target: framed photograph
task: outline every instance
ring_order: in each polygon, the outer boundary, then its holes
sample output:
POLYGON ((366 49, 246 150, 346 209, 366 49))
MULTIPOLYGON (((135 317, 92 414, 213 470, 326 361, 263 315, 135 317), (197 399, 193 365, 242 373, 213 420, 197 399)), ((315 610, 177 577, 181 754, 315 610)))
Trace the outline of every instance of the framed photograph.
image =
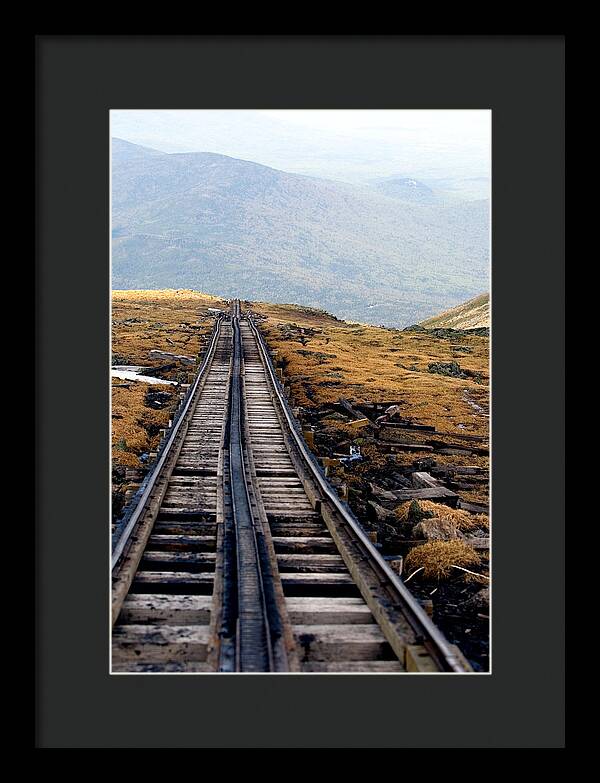
POLYGON ((564 147, 564 41, 562 37, 270 36, 42 37, 37 38, 38 291, 40 408, 37 543, 37 747, 562 747, 563 375, 557 373, 557 350, 563 345, 564 147), (539 278, 554 318, 539 331, 539 278), (78 357, 62 379, 57 356, 78 357), (542 424, 551 417, 561 425, 550 434, 542 424))

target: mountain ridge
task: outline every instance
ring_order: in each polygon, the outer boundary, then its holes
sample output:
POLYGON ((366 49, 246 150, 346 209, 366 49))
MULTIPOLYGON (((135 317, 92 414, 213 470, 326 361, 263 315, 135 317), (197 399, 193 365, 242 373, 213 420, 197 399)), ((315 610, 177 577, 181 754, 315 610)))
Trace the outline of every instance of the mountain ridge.
POLYGON ((470 329, 490 327, 490 297, 489 293, 485 293, 443 312, 438 315, 421 322, 419 325, 430 329, 435 328, 449 328, 466 330, 470 329))
POLYGON ((449 206, 406 203, 368 188, 300 174, 291 174, 264 165, 214 153, 165 153, 113 138, 112 200, 113 254, 113 284, 115 288, 199 288, 222 296, 311 305, 326 309, 343 318, 392 325, 407 325, 464 300, 487 284, 489 206, 487 201, 462 202, 449 206))

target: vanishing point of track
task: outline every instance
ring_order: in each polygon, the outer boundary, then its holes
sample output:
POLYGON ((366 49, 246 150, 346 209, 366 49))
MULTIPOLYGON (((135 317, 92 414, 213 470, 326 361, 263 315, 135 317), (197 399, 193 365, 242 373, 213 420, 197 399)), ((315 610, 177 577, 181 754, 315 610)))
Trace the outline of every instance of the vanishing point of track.
POLYGON ((112 672, 467 672, 472 670, 457 648, 449 643, 370 541, 347 505, 340 500, 304 441, 275 372, 265 342, 251 317, 241 312, 240 302, 233 300, 230 315, 218 317, 200 369, 150 473, 112 538, 112 672))

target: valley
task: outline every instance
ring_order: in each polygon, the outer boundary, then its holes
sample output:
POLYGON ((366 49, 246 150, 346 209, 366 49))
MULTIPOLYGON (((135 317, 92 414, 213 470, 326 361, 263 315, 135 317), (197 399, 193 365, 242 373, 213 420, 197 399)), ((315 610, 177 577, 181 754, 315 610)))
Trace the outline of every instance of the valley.
POLYGON ((194 288, 227 298, 236 297, 320 307, 343 319, 401 327, 417 323, 473 296, 487 286, 489 259, 489 200, 446 200, 434 198, 428 186, 409 179, 383 181, 371 187, 293 174, 248 161, 206 152, 168 154, 113 138, 112 209, 113 285, 114 289, 194 288))

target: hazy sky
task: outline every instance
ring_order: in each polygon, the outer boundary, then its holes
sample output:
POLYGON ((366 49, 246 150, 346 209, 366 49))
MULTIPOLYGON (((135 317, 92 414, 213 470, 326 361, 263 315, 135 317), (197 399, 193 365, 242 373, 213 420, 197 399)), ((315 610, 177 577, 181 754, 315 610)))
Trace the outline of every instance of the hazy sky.
POLYGON ((489 144, 489 115, 487 111, 399 110, 265 110, 262 114, 267 117, 271 117, 318 131, 327 131, 369 139, 375 141, 383 139, 396 143, 417 139, 442 144, 460 141, 466 145, 475 147, 489 144))
POLYGON ((458 179, 490 176, 491 111, 485 110, 118 110, 111 112, 111 134, 120 138, 167 152, 210 151, 251 160, 288 171, 360 182, 383 176, 412 176, 424 179, 447 178, 458 179))

